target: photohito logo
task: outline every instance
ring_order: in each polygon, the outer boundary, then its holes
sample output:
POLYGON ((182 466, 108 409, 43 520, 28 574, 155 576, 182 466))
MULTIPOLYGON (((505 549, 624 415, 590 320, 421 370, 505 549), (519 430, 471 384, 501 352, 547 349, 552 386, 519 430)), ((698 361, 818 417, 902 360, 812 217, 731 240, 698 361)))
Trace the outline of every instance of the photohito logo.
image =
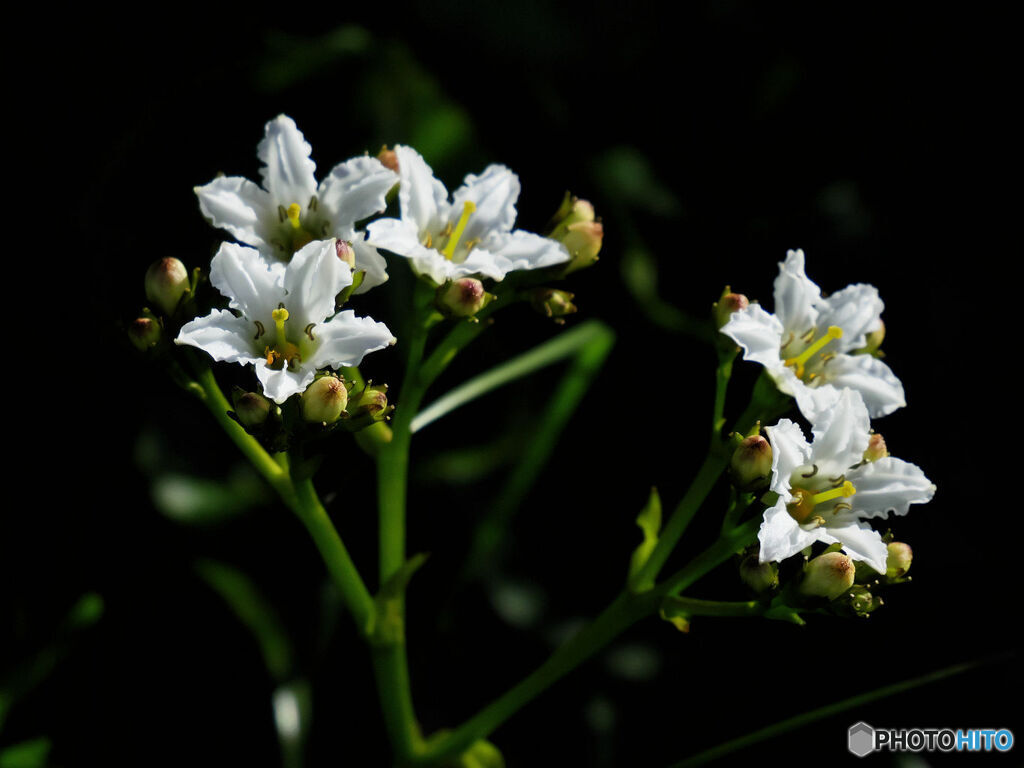
POLYGON ((864 722, 859 722, 848 728, 848 751, 859 757, 863 757, 875 751, 905 752, 938 751, 944 752, 959 751, 971 752, 990 751, 1006 752, 1012 748, 1014 739, 1012 732, 1008 729, 961 729, 935 728, 891 729, 875 728, 864 722))

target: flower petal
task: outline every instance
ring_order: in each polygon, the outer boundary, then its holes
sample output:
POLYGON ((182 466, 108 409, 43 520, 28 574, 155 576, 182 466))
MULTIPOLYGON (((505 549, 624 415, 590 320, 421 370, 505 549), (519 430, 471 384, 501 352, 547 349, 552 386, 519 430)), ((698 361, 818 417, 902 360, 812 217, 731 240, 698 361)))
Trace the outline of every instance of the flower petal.
POLYGON ((867 284, 853 284, 831 295, 819 305, 818 325, 822 328, 837 326, 843 330, 842 338, 834 342, 834 347, 829 347, 832 351, 849 352, 866 346, 866 334, 878 328, 884 305, 875 287, 867 284))
POLYGON ((870 418, 862 399, 857 392, 848 389, 841 391, 833 407, 822 412, 812 424, 813 440, 811 448, 811 461, 822 466, 825 471, 842 473, 862 460, 870 438, 870 418))
POLYGON ((556 241, 531 233, 519 230, 506 234, 494 234, 487 238, 480 248, 471 251, 464 264, 471 262, 476 254, 478 260, 482 258, 482 253, 490 254, 494 266, 494 270, 479 270, 479 272, 499 280, 512 271, 543 268, 563 263, 569 260, 570 256, 565 247, 556 241), (500 272, 500 276, 496 276, 494 272, 500 272))
POLYGON ((305 208, 316 193, 315 164, 310 157, 311 148, 292 119, 284 115, 280 115, 266 124, 264 138, 258 146, 258 157, 265 164, 261 169, 263 185, 276 205, 282 205, 286 208, 293 203, 305 208))
POLYGON ((231 308, 241 311, 248 319, 267 322, 270 313, 285 297, 284 280, 285 266, 278 262, 269 262, 258 250, 231 243, 223 243, 211 262, 210 279, 212 285, 222 294, 229 299, 231 308))
POLYGON ((744 351, 744 359, 759 363, 769 368, 781 368, 780 348, 784 331, 782 324, 776 316, 766 311, 758 304, 751 304, 746 307, 733 313, 727 323, 722 327, 721 332, 734 340, 744 351))
POLYGON ((289 322, 295 322, 298 327, 305 327, 310 323, 321 323, 334 312, 336 295, 352 283, 352 268, 337 257, 336 241, 332 239, 323 241, 313 241, 296 252, 286 269, 284 280, 284 286, 287 292, 285 303, 289 313, 289 322))
POLYGON ((355 253, 355 270, 366 272, 363 281, 355 293, 362 294, 375 287, 382 284, 388 280, 386 260, 379 253, 376 248, 366 242, 364 232, 355 232, 351 239, 352 246, 355 253))
POLYGON ((792 497, 790 490, 790 477, 795 469, 809 462, 811 449, 800 427, 790 419, 782 419, 775 426, 767 427, 766 431, 772 448, 772 471, 771 490, 779 494, 787 503, 792 497))
POLYGON ((245 364, 257 362, 261 358, 254 353, 253 338, 256 332, 255 324, 243 317, 237 317, 228 310, 215 309, 208 315, 188 322, 180 330, 175 340, 176 344, 194 346, 206 352, 217 361, 234 362, 245 364))
POLYGON ((442 219, 447 219, 448 208, 447 191, 443 184, 434 177, 432 170, 419 153, 410 147, 397 144, 394 148, 397 157, 400 178, 399 199, 402 220, 412 222, 418 232, 432 231, 439 228, 442 219))
POLYGON ((791 332, 799 336, 817 325, 818 319, 817 305, 820 301, 820 288, 806 276, 804 268, 804 254, 802 250, 789 250, 785 261, 779 264, 780 272, 774 284, 774 304, 775 314, 787 333, 791 332))
POLYGON ((254 183, 242 177, 220 177, 203 186, 195 188, 202 214, 213 222, 214 226, 225 229, 240 241, 256 247, 266 247, 262 223, 269 215, 273 205, 267 192, 254 183))
POLYGON ((786 509, 785 502, 781 498, 772 508, 765 510, 763 521, 758 536, 760 544, 759 562, 779 562, 798 553, 820 539, 816 529, 811 531, 801 528, 786 509))
POLYGON ((356 317, 352 310, 344 310, 316 329, 319 346, 309 361, 310 368, 317 369, 326 367, 355 366, 359 365, 366 354, 382 349, 394 344, 396 340, 384 323, 377 322, 367 317, 356 317))
POLYGON ((461 217, 466 201, 475 204, 475 211, 469 216, 463 236, 464 240, 482 239, 493 233, 507 233, 511 231, 516 218, 516 205, 521 189, 518 176, 505 166, 492 164, 487 167, 481 175, 468 174, 465 178, 463 185, 454 192, 450 215, 454 221, 461 217))
POLYGON ((865 562, 879 573, 885 573, 887 556, 887 546, 883 541, 879 533, 871 528, 869 524, 857 521, 852 521, 843 525, 831 525, 827 527, 827 533, 836 541, 841 544, 844 550, 852 559, 865 562))
POLYGON ((857 468, 847 476, 858 491, 849 501, 852 507, 851 512, 861 518, 887 517, 891 513, 905 516, 911 504, 926 503, 931 500, 937 487, 928 479, 920 468, 913 464, 894 457, 885 457, 857 468))
POLYGON ((315 376, 315 368, 311 366, 304 366, 293 371, 286 368, 272 369, 263 362, 257 362, 255 366, 257 377, 262 385, 264 394, 280 405, 292 395, 303 392, 309 385, 315 376))
POLYGON ((320 184, 318 192, 319 203, 334 225, 333 234, 338 237, 351 230, 356 222, 386 210, 386 194, 399 181, 400 177, 375 158, 362 155, 336 165, 331 172, 320 184))
POLYGON ((838 355, 827 363, 823 369, 823 376, 826 381, 836 387, 856 390, 863 398, 872 418, 880 418, 906 405, 903 387, 900 381, 885 363, 870 355, 838 355))

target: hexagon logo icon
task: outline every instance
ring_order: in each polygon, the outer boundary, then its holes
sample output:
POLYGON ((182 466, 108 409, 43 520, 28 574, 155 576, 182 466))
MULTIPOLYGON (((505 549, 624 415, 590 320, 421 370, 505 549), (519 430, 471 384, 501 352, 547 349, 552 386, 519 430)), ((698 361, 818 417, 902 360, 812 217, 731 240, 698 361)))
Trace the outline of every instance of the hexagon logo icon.
POLYGON ((863 722, 858 722, 849 728, 848 733, 848 751, 858 757, 863 757, 874 751, 874 731, 873 727, 863 722))

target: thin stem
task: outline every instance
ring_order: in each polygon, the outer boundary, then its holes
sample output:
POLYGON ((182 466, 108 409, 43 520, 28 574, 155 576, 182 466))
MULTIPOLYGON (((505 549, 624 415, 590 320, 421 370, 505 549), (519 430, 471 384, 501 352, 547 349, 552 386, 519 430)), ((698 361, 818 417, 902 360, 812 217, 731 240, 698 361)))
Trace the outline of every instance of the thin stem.
POLYGON ((405 760, 410 759, 421 747, 422 741, 413 706, 404 640, 398 643, 372 645, 372 654, 378 695, 390 744, 399 758, 405 760))
POLYGON ((724 412, 727 388, 731 376, 735 354, 726 358, 721 357, 716 372, 716 387, 712 421, 712 445, 716 445, 721 439, 721 432, 725 423, 724 412))
POLYGON ((666 597, 667 607, 671 607, 672 610, 690 616, 727 617, 745 617, 761 615, 764 611, 764 604, 757 601, 717 601, 683 597, 666 597))
POLYGON ((760 528, 761 520, 755 518, 721 536, 707 549, 682 568, 673 574, 656 590, 663 595, 676 595, 686 589, 707 573, 730 557, 736 552, 753 543, 760 528))
POLYGON ((372 630, 374 618, 374 602, 340 537, 318 497, 310 478, 294 481, 295 494, 292 508, 303 522, 313 539, 361 634, 367 637, 372 630))

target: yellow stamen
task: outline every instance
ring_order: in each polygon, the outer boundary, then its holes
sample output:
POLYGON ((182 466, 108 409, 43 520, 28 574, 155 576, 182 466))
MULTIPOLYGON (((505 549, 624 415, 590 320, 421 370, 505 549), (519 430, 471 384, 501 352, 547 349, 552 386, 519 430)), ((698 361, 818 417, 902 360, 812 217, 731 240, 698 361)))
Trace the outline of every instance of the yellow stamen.
POLYGON ((288 208, 286 214, 293 228, 298 230, 300 227, 300 219, 301 207, 296 203, 292 203, 288 208))
POLYGON ((283 347, 287 342, 285 331, 285 322, 289 317, 289 313, 284 307, 272 311, 272 318, 275 323, 278 345, 283 347))
POLYGON ((842 497, 848 497, 856 494, 856 489, 850 481, 845 481, 842 486, 820 493, 814 495, 811 500, 815 506, 829 500, 842 497))
POLYGON ((442 252, 446 259, 451 260, 455 250, 468 222, 469 217, 476 209, 475 203, 467 200, 464 204, 463 211, 452 235, 442 252))
POLYGON ((795 366, 796 370, 797 376, 802 378, 804 371, 804 364, 815 354, 834 339, 842 338, 843 332, 841 328, 837 326, 830 326, 822 337, 812 344, 797 357, 788 359, 783 363, 787 366, 795 366))

